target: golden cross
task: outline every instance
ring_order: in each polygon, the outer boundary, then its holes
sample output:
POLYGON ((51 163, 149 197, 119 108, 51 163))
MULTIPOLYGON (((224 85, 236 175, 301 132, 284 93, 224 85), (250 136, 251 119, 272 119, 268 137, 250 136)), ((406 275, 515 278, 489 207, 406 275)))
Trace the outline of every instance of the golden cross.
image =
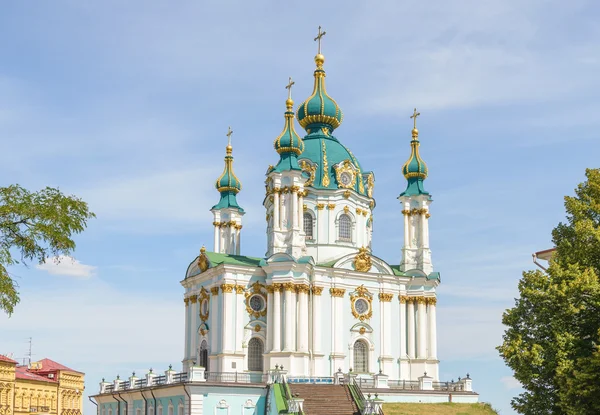
POLYGON ((292 86, 296 83, 291 79, 293 78, 289 77, 289 82, 285 88, 288 89, 288 99, 291 99, 291 94, 292 86))
POLYGON ((228 138, 228 144, 230 147, 231 143, 231 136, 233 133, 233 132, 229 126, 228 129, 228 133, 226 134, 228 138))
POLYGON ((314 38, 314 41, 318 41, 318 54, 321 54, 321 39, 326 33, 324 30, 322 33, 321 29, 322 29, 320 25, 318 29, 319 31, 319 32, 318 36, 314 38))
POLYGON ((416 125, 417 117, 421 115, 419 112, 418 113, 415 107, 413 115, 409 118, 414 119, 414 127, 416 130, 416 125))

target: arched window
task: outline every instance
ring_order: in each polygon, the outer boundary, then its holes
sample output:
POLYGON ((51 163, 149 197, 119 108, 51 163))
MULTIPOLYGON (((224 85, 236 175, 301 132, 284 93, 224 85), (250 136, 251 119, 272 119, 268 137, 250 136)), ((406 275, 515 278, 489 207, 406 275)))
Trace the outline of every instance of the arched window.
POLYGON ((184 415, 184 406, 181 404, 179 404, 178 409, 178 415, 184 415))
POLYGON ((311 214, 307 212, 303 214, 304 227, 304 231, 306 236, 306 239, 312 240, 313 238, 313 218, 311 214))
POLYGON ((136 415, 141 415, 141 408, 137 408, 136 411, 136 415))
POLYGON ((368 373, 368 346, 365 342, 361 340, 357 340, 354 345, 354 371, 358 373, 368 373))
POLYGON ((256 371, 263 372, 263 351, 264 349, 263 342, 258 338, 255 337, 249 340, 248 347, 248 371, 256 371))
POLYGON ((208 371, 208 348, 207 341, 203 340, 200 347, 199 360, 199 365, 205 368, 206 371, 208 371))
POLYGON ((172 405, 169 405, 168 410, 168 415, 174 415, 174 409, 172 405))
POLYGON ((157 413, 157 415, 163 415, 163 409, 162 405, 160 406, 158 406, 157 413))
POLYGON ((346 214, 342 214, 339 218, 339 239, 345 241, 352 241, 352 221, 350 217, 346 214))

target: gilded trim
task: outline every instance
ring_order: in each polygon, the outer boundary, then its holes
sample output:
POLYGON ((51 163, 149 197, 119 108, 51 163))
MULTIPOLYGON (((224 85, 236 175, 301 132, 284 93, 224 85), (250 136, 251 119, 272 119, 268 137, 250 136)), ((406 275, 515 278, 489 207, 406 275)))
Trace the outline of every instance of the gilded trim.
POLYGON ((326 151, 326 145, 324 139, 322 142, 323 157, 323 161, 322 186, 327 187, 329 186, 330 182, 328 170, 328 163, 326 151))
POLYGON ((393 294, 389 293, 379 293, 378 297, 381 302, 391 302, 393 297, 393 294))
POLYGON ((364 285, 360 285, 355 291, 355 292, 350 294, 351 307, 353 316, 358 319, 362 322, 371 318, 373 313, 372 306, 372 295, 364 285), (355 303, 360 299, 365 300, 368 304, 368 311, 364 313, 360 313, 356 310, 355 303))
POLYGON ((345 289, 337 288, 330 288, 330 290, 329 290, 332 297, 343 297, 345 293, 345 289))

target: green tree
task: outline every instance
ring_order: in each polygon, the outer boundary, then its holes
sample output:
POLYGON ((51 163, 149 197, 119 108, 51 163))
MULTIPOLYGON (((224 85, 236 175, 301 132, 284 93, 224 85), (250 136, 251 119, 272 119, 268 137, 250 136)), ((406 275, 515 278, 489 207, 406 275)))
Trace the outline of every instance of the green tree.
POLYGON ((519 284, 519 295, 513 308, 506 310, 503 316, 503 323, 507 326, 499 352, 525 391, 512 401, 512 406, 519 412, 525 414, 600 414, 600 408, 600 311, 600 173, 600 169, 588 169, 586 173, 587 181, 578 186, 575 197, 564 197, 568 222, 559 224, 552 233, 556 251, 546 274, 538 270, 524 272, 519 284))
POLYGON ((14 185, 6 187, 0 187, 0 309, 9 315, 13 313, 15 306, 19 301, 18 285, 8 272, 7 267, 29 261, 37 261, 41 263, 50 256, 68 255, 73 252, 76 246, 72 236, 83 231, 87 225, 88 220, 95 217, 94 213, 89 211, 87 203, 76 197, 63 195, 58 189, 48 187, 37 192, 30 192, 18 185, 14 185))

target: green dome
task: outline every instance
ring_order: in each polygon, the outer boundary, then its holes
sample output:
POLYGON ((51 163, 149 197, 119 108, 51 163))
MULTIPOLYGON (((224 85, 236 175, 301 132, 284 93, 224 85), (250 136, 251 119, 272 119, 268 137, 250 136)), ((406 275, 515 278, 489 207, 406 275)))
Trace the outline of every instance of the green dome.
POLYGON ((230 191, 236 194, 240 191, 242 187, 241 183, 233 171, 233 166, 232 168, 233 161, 232 152, 232 148, 229 144, 226 149, 227 153, 225 160, 225 167, 223 172, 217 180, 215 185, 216 189, 220 192, 230 191))
POLYGON ((300 125, 308 131, 313 129, 313 125, 320 127, 326 126, 330 132, 339 127, 343 119, 343 114, 336 101, 327 94, 325 83, 326 72, 323 69, 324 56, 319 54, 314 58, 318 68, 314 71, 314 87, 313 92, 310 97, 299 106, 297 110, 297 117, 300 125))
POLYGON ((308 186, 318 189, 329 189, 336 190, 342 188, 353 190, 362 195, 367 195, 367 187, 364 181, 362 167, 351 151, 343 145, 333 136, 324 134, 319 128, 314 131, 303 138, 305 145, 304 151, 299 159, 300 167, 309 175, 308 186), (348 162, 353 173, 353 180, 349 185, 345 186, 338 182, 338 178, 334 166, 338 166, 348 162))
POLYGON ((414 129, 413 128, 412 135, 413 138, 411 142, 411 154, 409 158, 402 168, 403 175, 408 179, 413 178, 418 178, 422 180, 427 178, 428 171, 427 166, 420 156, 419 151, 419 147, 420 143, 418 139, 418 130, 414 129))
POLYGON ((294 113, 292 110, 293 106, 293 102, 290 97, 286 102, 287 111, 285 113, 285 123, 283 131, 274 141, 274 149, 281 155, 290 153, 298 156, 304 151, 304 142, 296 132, 294 126, 294 113))
POLYGON ((402 168, 402 172, 408 182, 407 189, 399 196, 412 196, 421 194, 426 195, 430 195, 424 188, 423 182, 427 177, 428 173, 428 169, 426 164, 420 156, 419 151, 420 143, 418 139, 418 131, 415 127, 412 131, 411 150, 410 156, 402 168))

